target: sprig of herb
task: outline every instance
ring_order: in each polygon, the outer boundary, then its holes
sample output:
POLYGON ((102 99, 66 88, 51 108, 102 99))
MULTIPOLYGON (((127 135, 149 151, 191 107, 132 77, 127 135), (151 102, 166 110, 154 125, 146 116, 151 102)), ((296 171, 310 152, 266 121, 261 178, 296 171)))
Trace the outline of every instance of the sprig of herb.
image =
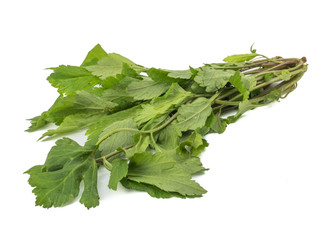
POLYGON ((192 179, 192 175, 207 170, 202 164, 198 155, 209 145, 203 136, 210 133, 223 133, 228 125, 235 122, 247 111, 285 97, 295 89, 299 80, 307 70, 306 59, 274 57, 268 58, 251 49, 251 53, 234 55, 225 58, 225 63, 206 64, 200 67, 180 71, 143 67, 118 54, 105 52, 98 44, 89 53, 80 66, 61 65, 55 68, 49 68, 54 71, 47 79, 58 91, 60 95, 51 107, 39 116, 30 119, 31 125, 27 131, 31 132, 40 129, 49 123, 57 124, 57 128, 46 131, 40 139, 86 129, 88 138, 84 146, 67 137, 60 138, 50 151, 44 164, 35 166, 26 171, 30 176, 29 181, 36 196, 36 204, 46 208, 63 206, 79 195, 80 182, 84 181, 84 189, 79 201, 88 208, 99 205, 99 196, 97 188, 98 168, 103 167, 111 171, 108 187, 116 191, 118 182, 127 188, 146 192, 153 197, 162 198, 177 197, 181 198, 200 197, 207 191, 192 179))

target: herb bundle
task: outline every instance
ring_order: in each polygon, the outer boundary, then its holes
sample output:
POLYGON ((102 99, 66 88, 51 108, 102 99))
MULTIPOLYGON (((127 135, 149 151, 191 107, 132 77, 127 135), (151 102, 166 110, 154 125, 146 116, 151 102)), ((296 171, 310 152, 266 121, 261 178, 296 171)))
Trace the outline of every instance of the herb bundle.
POLYGON ((96 207, 99 203, 99 196, 97 188, 98 168, 104 167, 111 172, 108 187, 116 191, 119 182, 126 188, 146 192, 153 197, 162 198, 177 197, 181 198, 200 197, 206 193, 205 189, 192 179, 192 175, 207 170, 200 161, 199 154, 209 145, 203 136, 210 133, 223 133, 228 125, 235 122, 247 111, 285 97, 296 88, 297 83, 307 69, 306 59, 274 57, 269 59, 251 48, 248 54, 233 55, 225 58, 223 63, 205 64, 201 67, 184 70, 169 70, 143 67, 116 53, 107 53, 97 44, 89 53, 80 66, 61 65, 55 68, 49 68, 54 71, 47 79, 58 91, 60 95, 51 107, 39 116, 30 119, 31 125, 27 131, 31 132, 39 129, 50 123, 54 123, 57 128, 47 130, 40 139, 63 135, 86 128, 87 140, 83 147, 68 137, 61 137, 51 149, 44 164, 35 166, 26 171, 30 176, 29 182, 36 197, 36 204, 46 208, 63 206, 79 195, 81 181, 85 184, 80 200, 87 208, 96 207))

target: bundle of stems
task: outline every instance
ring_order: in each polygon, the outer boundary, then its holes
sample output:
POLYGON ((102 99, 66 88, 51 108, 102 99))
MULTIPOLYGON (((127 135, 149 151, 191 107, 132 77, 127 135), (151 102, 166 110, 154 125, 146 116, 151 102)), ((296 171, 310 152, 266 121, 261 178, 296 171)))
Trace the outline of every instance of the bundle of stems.
MULTIPOLYGON (((250 103, 267 103, 275 99, 269 98, 271 99, 266 98, 270 92, 277 90, 277 94, 280 98, 284 98, 297 87, 298 81, 302 78, 303 74, 307 71, 306 58, 302 57, 301 59, 295 58, 289 58, 275 57, 261 60, 257 60, 247 63, 243 66, 239 67, 224 67, 218 68, 237 70, 241 72, 246 76, 252 76, 257 80, 257 84, 251 91, 259 94, 251 94, 249 98, 250 103), (287 70, 290 74, 289 79, 283 80, 281 74, 283 70, 287 70), (265 76, 271 76, 268 78, 265 76)), ((225 112, 231 109, 237 109, 244 94, 239 93, 235 87, 231 87, 223 90, 213 102, 213 110, 215 113, 220 112, 225 112)))
POLYGON ((89 208, 99 205, 99 196, 97 188, 98 169, 101 165, 111 172, 108 187, 116 191, 119 183, 127 188, 146 192, 151 196, 159 198, 180 197, 201 197, 207 191, 192 179, 192 175, 207 170, 201 163, 199 155, 208 145, 205 136, 210 133, 223 133, 228 125, 235 122, 247 111, 284 98, 297 87, 298 82, 307 70, 306 58, 285 58, 279 57, 269 58, 257 53, 251 48, 251 53, 230 56, 224 59, 225 63, 206 64, 202 67, 183 70, 169 70, 143 67, 116 53, 108 54, 98 44, 88 54, 80 67, 60 65, 48 78, 49 82, 58 89, 60 95, 50 109, 31 119, 31 125, 28 131, 35 131, 50 123, 55 123, 59 127, 46 131, 41 138, 61 135, 87 128, 88 139, 83 147, 72 139, 65 137, 56 141, 56 145, 52 147, 44 164, 35 166, 26 171, 30 175, 29 182, 37 196, 36 204, 47 208, 62 206, 79 195, 80 182, 84 181, 84 189, 80 202, 89 208))

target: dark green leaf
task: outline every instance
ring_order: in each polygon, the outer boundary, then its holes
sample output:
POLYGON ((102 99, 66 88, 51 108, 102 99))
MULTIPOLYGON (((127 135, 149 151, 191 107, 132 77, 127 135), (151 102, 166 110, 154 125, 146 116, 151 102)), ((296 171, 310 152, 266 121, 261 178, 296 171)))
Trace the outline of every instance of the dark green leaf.
POLYGON ((178 115, 176 124, 178 128, 182 131, 193 130, 200 128, 204 126, 206 121, 212 110, 211 107, 211 101, 208 99, 201 97, 200 97, 193 101, 192 103, 181 106, 178 110, 178 115))
POLYGON ((186 172, 180 168, 175 167, 176 161, 165 154, 161 153, 157 153, 153 155, 149 152, 144 153, 136 154, 130 159, 129 169, 127 177, 131 180, 134 181, 148 184, 153 185, 165 191, 170 192, 177 192, 184 196, 192 196, 196 195, 198 196, 203 194, 207 192, 199 184, 192 180, 190 175, 186 172))
POLYGON ((169 198, 173 197, 186 198, 186 197, 178 193, 174 192, 167 192, 153 185, 148 184, 139 182, 132 181, 127 178, 123 178, 121 181, 121 184, 128 189, 132 189, 134 190, 147 192, 150 196, 157 198, 169 198))
POLYGON ((112 161, 112 168, 110 177, 108 187, 114 190, 117 190, 117 186, 120 181, 127 175, 128 169, 128 161, 124 159, 116 159, 112 161))
POLYGON ((85 185, 83 194, 80 201, 88 208, 94 207, 99 204, 99 198, 97 190, 97 167, 92 155, 88 148, 82 147, 72 140, 67 138, 64 138, 57 141, 56 144, 49 153, 46 163, 42 166, 36 166, 25 172, 30 175, 29 182, 31 186, 35 187, 33 190, 36 196, 36 204, 46 208, 63 206, 78 196, 80 182, 84 180, 85 185))
POLYGON ((180 143, 180 145, 178 149, 177 149, 180 154, 183 155, 187 156, 191 155, 196 156, 200 154, 208 145, 207 141, 204 139, 203 139, 202 135, 201 135, 195 131, 188 137, 188 139, 180 143))
POLYGON ((175 71, 170 72, 166 70, 159 69, 153 68, 151 68, 147 70, 148 77, 149 76, 154 82, 166 83, 170 84, 173 83, 186 81, 187 80, 181 77, 191 77, 191 73, 175 71))

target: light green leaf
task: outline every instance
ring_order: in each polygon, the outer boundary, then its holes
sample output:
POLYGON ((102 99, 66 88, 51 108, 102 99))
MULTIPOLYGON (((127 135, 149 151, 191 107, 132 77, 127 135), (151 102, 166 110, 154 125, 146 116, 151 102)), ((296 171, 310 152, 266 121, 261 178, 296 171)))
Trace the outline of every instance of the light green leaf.
POLYGON ((39 140, 45 138, 43 137, 47 137, 55 135, 68 133, 76 131, 81 130, 90 126, 100 119, 102 117, 106 114, 104 113, 81 113, 77 114, 73 114, 66 117, 57 129, 51 129, 44 133, 39 139, 39 140))
POLYGON ((81 65, 82 66, 88 66, 97 64, 98 61, 104 57, 106 57, 108 55, 103 49, 100 44, 97 44, 93 49, 89 51, 85 59, 81 65))
POLYGON ((105 79, 109 77, 117 77, 117 75, 122 73, 123 66, 124 64, 128 64, 131 68, 138 72, 141 72, 144 68, 140 66, 137 65, 130 60, 118 54, 114 53, 111 53, 106 56, 102 58, 98 61, 96 65, 87 66, 85 67, 88 71, 92 72, 92 74, 102 79, 105 79))
POLYGON ((78 110, 90 110, 104 112, 111 110, 117 106, 118 106, 118 104, 110 101, 106 95, 99 96, 96 94, 92 94, 86 91, 77 91, 75 106, 74 108, 78 110))
POLYGON ((128 95, 133 97, 136 100, 148 100, 159 96, 168 90, 170 86, 170 84, 163 83, 157 82, 154 81, 149 78, 145 78, 144 80, 140 81, 133 82, 129 84, 127 89, 128 93, 128 95))
POLYGON ((45 164, 36 166, 25 172, 30 175, 29 182, 32 187, 34 187, 33 192, 36 196, 36 204, 46 208, 63 206, 79 195, 79 183, 84 180, 85 185, 81 200, 81 201, 87 208, 96 207, 99 203, 99 198, 97 190, 97 169, 95 161, 89 149, 82 147, 72 140, 67 138, 64 138, 57 141, 56 144, 49 153, 48 158, 45 164))
POLYGON ((104 113, 107 114, 113 111, 119 104, 109 101, 108 96, 102 96, 98 91, 91 89, 93 90, 86 90, 76 91, 73 95, 65 96, 60 95, 55 102, 49 109, 48 111, 44 112, 41 116, 31 119, 31 126, 28 131, 33 131, 38 129, 48 123, 54 123, 59 126, 68 116, 74 115, 81 114, 89 116, 96 114, 100 115, 104 113))
POLYGON ((98 141, 97 145, 99 145, 99 151, 100 149, 102 155, 106 155, 113 152, 118 148, 120 147, 120 148, 128 146, 134 144, 134 141, 133 136, 139 131, 137 127, 137 125, 133 119, 128 118, 122 121, 119 121, 112 124, 106 127, 100 135, 99 141, 98 141))
POLYGON ((186 172, 191 175, 203 172, 204 171, 209 169, 205 168, 204 168, 201 162, 199 157, 196 157, 192 156, 187 158, 179 157, 181 158, 177 157, 180 155, 177 154, 176 156, 177 164, 175 166, 182 169, 186 172))
POLYGON ((74 93, 79 90, 83 90, 91 88, 100 83, 100 79, 95 76, 93 76, 90 72, 83 68, 74 66, 69 66, 61 65, 55 68, 49 68, 55 71, 47 78, 53 87, 58 88, 58 92, 61 94, 65 94, 69 95, 74 93))
POLYGON ((139 112, 135 118, 134 118, 138 125, 144 123, 157 116, 168 114, 172 111, 174 110, 174 108, 179 106, 192 96, 191 92, 186 92, 182 87, 180 87, 177 83, 173 84, 163 96, 154 98, 148 103, 141 104, 142 109, 139 112))
POLYGON ((198 196, 203 194, 207 192, 199 184, 192 180, 190 175, 186 172, 180 168, 175 167, 176 161, 170 157, 166 154, 161 153, 157 153, 153 155, 149 152, 136 154, 132 157, 130 161, 129 168, 127 176, 128 179, 134 181, 148 184, 153 185, 165 191, 170 192, 176 192, 184 196, 198 196))
POLYGON ((222 88, 228 83, 229 79, 232 75, 234 75, 235 71, 231 70, 219 70, 204 66, 199 70, 197 75, 195 76, 194 81, 198 83, 201 87, 205 87, 207 92, 214 92, 222 88))
POLYGON ((234 75, 230 77, 229 82, 235 86, 239 92, 243 94, 243 100, 245 100, 249 98, 249 95, 251 91, 256 85, 256 78, 252 77, 245 76, 244 74, 240 73, 240 71, 236 71, 234 75))
POLYGON ((196 99, 196 100, 189 104, 183 105, 178 109, 178 113, 177 120, 175 123, 180 130, 183 131, 191 130, 195 130, 204 126, 208 117, 211 113, 212 109, 211 108, 211 101, 208 99, 201 97, 200 97, 196 99))
POLYGON ((264 78, 266 81, 272 79, 274 77, 274 73, 270 72, 268 74, 267 72, 264 76, 264 78))
POLYGON ((191 92, 198 94, 203 94, 207 93, 206 90, 206 88, 200 86, 198 83, 194 82, 193 82, 190 87, 191 88, 189 88, 191 92))
POLYGON ((254 58, 259 55, 256 53, 252 53, 248 54, 238 54, 229 56, 223 59, 223 61, 230 63, 232 63, 245 62, 250 60, 254 58))
POLYGON ((168 73, 168 77, 176 78, 185 79, 190 79, 192 77, 193 73, 189 69, 187 70, 166 70, 170 73, 168 73))
POLYGON ((127 175, 128 169, 128 161, 125 159, 116 159, 112 161, 112 168, 108 186, 110 189, 117 190, 117 186, 120 181, 127 175))
POLYGON ((29 120, 31 124, 27 130, 25 131, 30 132, 32 132, 40 129, 49 123, 47 120, 47 113, 46 111, 44 112, 39 116, 33 117, 35 118, 27 119, 29 120))
POLYGON ((282 70, 280 76, 279 75, 280 79, 281 79, 285 81, 287 81, 291 79, 291 73, 287 70, 282 70))

